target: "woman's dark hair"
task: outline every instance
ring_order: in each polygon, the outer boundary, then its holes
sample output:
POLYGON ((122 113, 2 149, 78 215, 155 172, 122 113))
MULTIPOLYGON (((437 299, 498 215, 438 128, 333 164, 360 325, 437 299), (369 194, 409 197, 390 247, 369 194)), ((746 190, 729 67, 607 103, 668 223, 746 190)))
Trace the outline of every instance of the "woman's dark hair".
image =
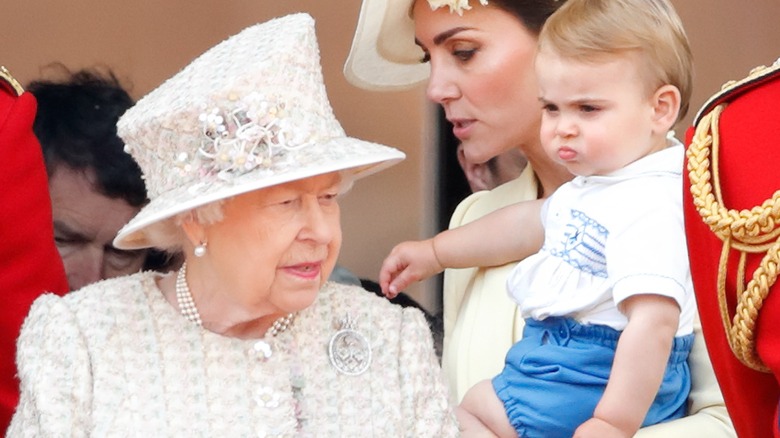
POLYGON ((489 4, 502 9, 514 15, 534 34, 538 35, 547 19, 561 6, 565 3, 565 0, 489 0, 489 4))
POLYGON ((124 142, 117 136, 116 123, 120 116, 135 103, 110 69, 104 75, 95 70, 81 70, 73 73, 60 64, 50 65, 60 71, 66 79, 60 81, 50 80, 37 80, 30 83, 27 88, 36 98, 38 105, 34 126, 34 130, 43 150, 47 171, 51 175, 59 165, 65 165, 75 170, 93 170, 97 178, 96 189, 106 196, 125 200, 128 204, 138 207, 146 203, 147 195, 140 168, 130 155, 124 152, 124 142))

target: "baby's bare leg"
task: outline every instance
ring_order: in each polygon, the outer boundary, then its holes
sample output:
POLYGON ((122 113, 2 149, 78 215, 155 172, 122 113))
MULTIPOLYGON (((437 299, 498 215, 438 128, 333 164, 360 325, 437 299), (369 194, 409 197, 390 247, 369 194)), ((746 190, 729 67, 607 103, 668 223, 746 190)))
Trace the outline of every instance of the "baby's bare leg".
POLYGON ((504 405, 495 393, 490 380, 485 380, 478 383, 467 391, 461 403, 456 410, 457 416, 463 437, 485 437, 516 438, 518 434, 511 425, 505 412, 504 405))

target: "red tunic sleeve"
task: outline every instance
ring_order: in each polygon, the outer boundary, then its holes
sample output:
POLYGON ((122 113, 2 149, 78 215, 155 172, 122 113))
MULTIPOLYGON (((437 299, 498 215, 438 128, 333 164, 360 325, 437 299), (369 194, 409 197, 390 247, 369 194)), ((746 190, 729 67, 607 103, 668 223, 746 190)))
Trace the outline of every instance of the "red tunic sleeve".
MULTIPOLYGON (((707 193, 700 181, 710 180, 713 193, 719 192, 723 208, 732 212, 747 212, 771 199, 780 185, 780 64, 727 86, 707 102, 687 135, 688 155, 686 162, 692 170, 686 172, 683 193, 687 240, 692 277, 705 341, 724 400, 738 436, 750 438, 780 437, 776 415, 780 393, 780 323, 780 281, 774 283, 762 303, 755 324, 755 352, 770 372, 759 371, 742 363, 731 350, 721 314, 718 288, 724 286, 729 316, 732 322, 737 305, 739 249, 732 244, 729 248, 727 264, 720 264, 724 243, 715 232, 726 234, 724 225, 731 219, 714 222, 712 228, 702 219, 724 209, 697 208, 709 204, 705 197, 692 192, 707 193), (702 147, 708 143, 699 139, 713 138, 712 146, 702 147), (709 155, 697 153, 698 149, 711 149, 709 155), (725 281, 721 283, 718 276, 721 270, 725 275, 725 281), (709 123, 717 120, 717 128, 709 123), (701 130, 695 137, 694 128, 701 130), (702 135, 707 128, 711 134, 702 135)), ((766 254, 765 250, 746 253, 743 285, 749 283, 766 254)), ((780 239, 772 233, 780 227, 780 223, 775 221, 758 233, 766 235, 771 244, 780 239)))
POLYGON ((68 291, 67 281, 60 257, 54 244, 51 207, 47 184, 47 179, 41 149, 32 129, 36 108, 35 98, 29 93, 21 93, 11 85, 12 79, 0 77, 0 293, 2 297, 0 308, 0 434, 4 435, 19 398, 18 382, 14 360, 16 349, 15 344, 22 324, 33 301, 44 292, 52 292, 62 295, 68 291))

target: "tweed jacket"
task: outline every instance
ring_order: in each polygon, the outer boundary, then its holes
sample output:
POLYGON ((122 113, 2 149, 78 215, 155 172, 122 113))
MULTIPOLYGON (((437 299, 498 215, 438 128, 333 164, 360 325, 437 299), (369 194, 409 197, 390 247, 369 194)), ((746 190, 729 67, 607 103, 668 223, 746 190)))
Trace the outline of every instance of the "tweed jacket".
POLYGON ((290 328, 274 337, 246 340, 224 337, 200 328, 180 315, 165 299, 155 283, 155 274, 148 272, 97 283, 63 297, 45 295, 36 300, 19 337, 17 360, 23 393, 7 436, 68 436, 245 437, 252 436, 371 437, 438 437, 457 436, 457 427, 424 317, 416 308, 402 308, 357 287, 327 282, 313 305, 298 314, 290 328), (329 344, 347 315, 353 320, 353 329, 364 336, 371 348, 370 366, 360 375, 349 375, 336 370, 329 358, 329 344))

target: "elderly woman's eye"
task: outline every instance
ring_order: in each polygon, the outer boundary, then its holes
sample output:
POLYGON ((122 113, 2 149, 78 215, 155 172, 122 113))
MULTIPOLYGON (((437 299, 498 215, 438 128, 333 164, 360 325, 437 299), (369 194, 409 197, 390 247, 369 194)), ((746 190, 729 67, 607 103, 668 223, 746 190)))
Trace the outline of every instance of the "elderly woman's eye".
POLYGON ((335 202, 339 196, 338 193, 329 193, 322 195, 319 197, 322 203, 323 202, 335 202))

